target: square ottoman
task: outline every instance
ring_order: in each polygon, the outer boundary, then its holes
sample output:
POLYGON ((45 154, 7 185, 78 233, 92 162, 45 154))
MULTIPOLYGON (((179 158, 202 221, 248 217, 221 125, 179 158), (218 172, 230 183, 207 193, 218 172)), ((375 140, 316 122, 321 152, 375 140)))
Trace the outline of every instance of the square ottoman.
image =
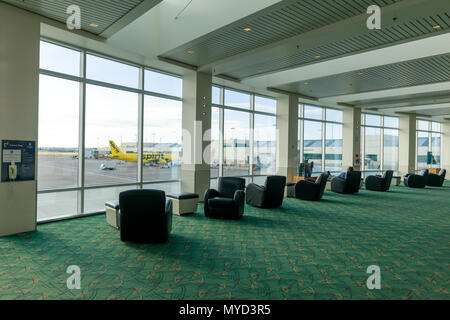
POLYGON ((197 211, 199 199, 199 195, 198 194, 182 192, 178 192, 176 193, 171 193, 167 194, 167 198, 171 199, 173 203, 173 214, 180 215, 185 215, 194 213, 197 211))
POLYGON ((399 186, 401 181, 401 178, 403 177, 397 176, 393 176, 392 179, 391 186, 399 186))
POLYGON ((109 201, 105 203, 106 213, 106 219, 108 224, 117 229, 121 228, 120 227, 120 210, 119 201, 109 201))
POLYGON ((295 196, 295 183, 291 182, 289 182, 286 184, 285 197, 290 198, 294 198, 295 196))

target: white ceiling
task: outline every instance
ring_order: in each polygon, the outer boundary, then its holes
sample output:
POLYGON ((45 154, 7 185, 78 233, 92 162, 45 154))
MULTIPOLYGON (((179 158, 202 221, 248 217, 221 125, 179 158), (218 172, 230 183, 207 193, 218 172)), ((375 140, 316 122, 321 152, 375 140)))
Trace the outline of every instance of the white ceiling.
MULTIPOLYGON (((115 55, 171 72, 182 74, 188 69, 167 62, 164 58, 180 57, 180 62, 189 63, 202 72, 211 72, 215 75, 238 75, 234 81, 215 78, 216 82, 239 89, 250 90, 261 93, 268 93, 267 88, 282 89, 305 95, 304 85, 319 79, 330 86, 321 87, 321 95, 312 101, 305 98, 301 101, 336 107, 340 104, 357 104, 362 107, 384 113, 403 112, 414 112, 425 115, 431 113, 434 118, 442 120, 448 117, 449 101, 438 97, 450 95, 450 81, 446 79, 439 83, 432 83, 431 76, 427 83, 427 76, 420 73, 421 81, 412 81, 404 87, 381 88, 374 79, 370 91, 370 79, 366 79, 365 85, 351 91, 339 91, 341 75, 354 73, 390 65, 394 68, 401 64, 440 55, 450 54, 450 8, 447 0, 374 0, 386 5, 382 11, 382 27, 389 30, 382 37, 401 31, 402 35, 389 43, 375 43, 376 32, 369 35, 366 28, 358 29, 368 16, 355 7, 351 13, 342 12, 350 9, 330 0, 226 0, 164 0, 107 39, 68 35, 66 31, 57 31, 51 27, 43 27, 44 32, 55 37, 66 38, 95 50, 115 55), (311 11, 311 15, 323 22, 314 29, 305 30, 293 35, 292 30, 284 32, 287 38, 267 43, 267 39, 259 36, 259 45, 253 40, 252 49, 241 51, 253 30, 248 33, 240 29, 250 22, 257 28, 266 19, 273 19, 275 14, 280 21, 292 19, 297 13, 282 10, 300 5, 311 11), (355 44, 349 37, 357 37, 366 47, 352 50, 334 50, 334 55, 326 55, 327 45, 333 43, 343 46, 355 44), (201 49, 204 43, 215 43, 210 55, 203 51, 201 60, 188 56, 186 49, 195 45, 201 49), (232 53, 220 56, 220 46, 229 43, 227 30, 232 31, 236 49, 232 53), (322 48, 324 57, 313 61, 302 59, 301 54, 313 54, 315 48, 322 48), (299 57, 291 60, 291 65, 285 63, 274 69, 280 59, 295 53, 299 48, 303 50, 299 57), (381 99, 388 99, 391 105, 377 108, 376 103, 381 99), (327 20, 322 16, 334 10, 339 13, 327 20), (436 98, 434 103, 432 99, 426 100, 421 94, 436 98), (442 25, 439 29, 432 29, 433 24, 442 25), (366 48, 368 43, 374 43, 372 47, 366 48), (333 84, 332 79, 339 82, 333 84)), ((286 28, 284 24, 273 24, 273 28, 286 28)), ((450 69, 444 58, 442 70, 450 69)), ((414 72, 408 72, 408 77, 415 78, 414 72)), ((355 0, 345 0, 347 5, 355 0)))

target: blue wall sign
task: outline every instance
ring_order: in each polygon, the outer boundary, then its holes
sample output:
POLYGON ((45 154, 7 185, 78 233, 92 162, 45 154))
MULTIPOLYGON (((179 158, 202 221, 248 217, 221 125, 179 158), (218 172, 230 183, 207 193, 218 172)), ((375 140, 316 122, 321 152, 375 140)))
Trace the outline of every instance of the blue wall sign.
POLYGON ((2 182, 25 181, 31 181, 35 180, 35 165, 36 161, 35 150, 35 141, 26 141, 6 140, 2 140, 2 150, 1 155, 2 159, 1 163, 2 169, 1 180, 2 182), (10 167, 15 165, 16 175, 15 179, 11 179, 10 175, 11 173, 10 167))

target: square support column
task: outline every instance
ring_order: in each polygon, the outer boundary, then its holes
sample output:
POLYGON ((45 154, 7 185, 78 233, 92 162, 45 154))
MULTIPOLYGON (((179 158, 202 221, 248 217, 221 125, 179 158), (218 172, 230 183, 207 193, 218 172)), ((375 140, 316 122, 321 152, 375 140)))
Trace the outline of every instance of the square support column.
POLYGON ((296 170, 298 154, 298 115, 299 97, 296 95, 287 95, 278 98, 277 105, 277 175, 287 176, 287 181, 293 181, 293 178, 296 174, 296 170))
POLYGON ((446 179, 450 179, 450 122, 448 121, 443 123, 442 124, 442 131, 441 150, 442 150, 441 165, 442 169, 446 169, 447 170, 447 174, 446 179))
POLYGON ((351 166, 357 171, 364 169, 361 157, 361 108, 353 108, 344 110, 343 119, 343 157, 342 161, 343 171, 347 168, 351 166))
POLYGON ((400 117, 399 122, 399 174, 404 175, 408 173, 414 173, 416 168, 416 116, 411 114, 412 115, 405 115, 400 117))
MULTIPOLYGON (((19 9, 0 2, 0 135, 0 140, 18 140, 35 141, 37 148, 38 128, 39 82, 39 58, 40 36, 40 24, 39 17, 19 9)), ((36 230, 37 194, 37 179, 33 181, 28 181, 0 183, 0 236, 4 236, 36 230)), ((35 176, 37 177, 37 160, 35 164, 36 169, 35 176)), ((36 161, 38 156, 36 147, 36 161)))
POLYGON ((193 71, 189 71, 184 77, 183 82, 183 107, 182 116, 183 138, 182 146, 183 148, 183 160, 181 174, 181 191, 200 194, 201 201, 205 192, 210 187, 210 156, 208 151, 210 145, 211 135, 210 131, 211 127, 212 80, 212 75, 193 71))

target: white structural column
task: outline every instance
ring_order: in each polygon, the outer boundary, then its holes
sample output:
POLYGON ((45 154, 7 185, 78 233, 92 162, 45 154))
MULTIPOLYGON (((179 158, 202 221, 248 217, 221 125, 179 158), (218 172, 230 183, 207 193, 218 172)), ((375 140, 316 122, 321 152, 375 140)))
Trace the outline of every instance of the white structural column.
POLYGON ((201 201, 205 192, 210 186, 210 164, 209 155, 211 120, 212 86, 212 75, 193 71, 189 71, 184 75, 183 82, 183 107, 182 116, 183 138, 183 158, 181 184, 181 190, 185 192, 199 193, 201 201))
POLYGON ((362 165, 363 165, 361 157, 361 108, 350 108, 345 110, 344 109, 343 120, 343 149, 342 153, 343 155, 342 163, 344 172, 350 165, 357 171, 363 169, 362 165))
POLYGON ((277 175, 287 176, 287 181, 293 181, 293 178, 296 174, 296 170, 298 154, 298 123, 299 97, 296 95, 284 95, 277 99, 277 175))
POLYGON ((445 121, 447 122, 442 123, 442 142, 441 140, 442 148, 442 157, 441 161, 442 165, 442 168, 447 170, 446 180, 450 180, 450 121, 445 121))
POLYGON ((404 175, 408 173, 414 173, 416 168, 416 116, 412 114, 408 115, 404 115, 400 117, 399 122, 399 174, 404 175))
MULTIPOLYGON (((38 124, 39 67, 40 23, 36 16, 19 9, 0 3, 0 135, 0 140, 15 140, 36 141, 37 148, 38 124)), ((36 203, 37 183, 33 181, 0 183, 0 236, 9 235, 36 230, 36 203)))

